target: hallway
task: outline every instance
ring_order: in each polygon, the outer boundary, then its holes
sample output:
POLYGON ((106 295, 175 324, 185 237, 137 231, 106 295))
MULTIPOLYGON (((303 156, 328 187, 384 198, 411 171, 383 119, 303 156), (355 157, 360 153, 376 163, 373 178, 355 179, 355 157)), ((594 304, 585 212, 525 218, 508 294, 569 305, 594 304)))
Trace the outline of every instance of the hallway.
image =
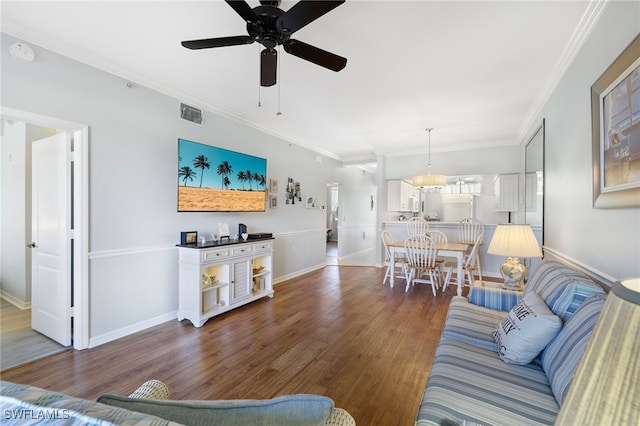
POLYGON ((327 265, 340 266, 376 266, 375 257, 375 248, 368 249, 363 251, 346 256, 338 260, 338 250, 336 241, 329 241, 327 244, 327 259, 326 261, 327 265))

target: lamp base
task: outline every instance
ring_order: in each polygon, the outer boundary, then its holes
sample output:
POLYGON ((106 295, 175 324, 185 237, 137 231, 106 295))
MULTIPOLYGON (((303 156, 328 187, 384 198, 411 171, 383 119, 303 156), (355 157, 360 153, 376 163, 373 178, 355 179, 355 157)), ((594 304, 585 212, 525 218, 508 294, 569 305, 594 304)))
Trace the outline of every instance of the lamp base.
POLYGON ((519 258, 515 257, 509 257, 500 267, 500 272, 504 280, 505 286, 514 288, 521 287, 525 276, 526 276, 527 269, 524 264, 520 262, 519 258))

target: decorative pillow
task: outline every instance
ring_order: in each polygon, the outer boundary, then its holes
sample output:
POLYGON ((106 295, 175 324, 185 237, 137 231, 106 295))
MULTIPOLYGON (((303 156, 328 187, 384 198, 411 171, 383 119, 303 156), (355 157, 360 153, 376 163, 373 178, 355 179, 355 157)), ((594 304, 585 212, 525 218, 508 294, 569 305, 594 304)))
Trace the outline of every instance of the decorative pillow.
POLYGON ((592 294, 598 294, 607 295, 604 290, 583 273, 558 262, 548 260, 544 260, 536 267, 524 289, 524 293, 537 293, 554 314, 560 317, 563 322, 567 322, 580 305, 592 294))
POLYGON ((551 311, 536 293, 527 293, 522 300, 510 310, 508 316, 498 326, 493 334, 495 340, 497 344, 500 357, 505 363, 520 364, 529 364, 547 345, 555 337, 562 325, 562 321, 555 315, 551 311))
POLYGON ((559 405, 561 405, 572 381, 574 373, 586 347, 601 310, 605 304, 606 296, 597 294, 590 296, 575 312, 571 319, 565 323, 562 329, 546 348, 542 354, 542 366, 549 380, 552 391, 559 405))
POLYGON ((289 425, 312 426, 319 426, 324 425, 334 409, 334 403, 330 398, 317 395, 298 394, 278 397, 267 400, 227 400, 207 401, 185 400, 187 401, 134 399, 113 395, 103 395, 98 398, 98 402, 116 407, 124 408, 136 412, 149 414, 190 426, 207 426, 211 425, 228 426, 285 426, 289 425))

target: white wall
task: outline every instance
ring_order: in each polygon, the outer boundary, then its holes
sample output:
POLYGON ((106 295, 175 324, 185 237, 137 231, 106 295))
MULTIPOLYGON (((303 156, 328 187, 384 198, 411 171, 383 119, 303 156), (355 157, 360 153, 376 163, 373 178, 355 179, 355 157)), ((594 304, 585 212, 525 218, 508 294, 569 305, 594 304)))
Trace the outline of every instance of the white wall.
MULTIPOLYGON (((318 205, 326 204, 326 181, 336 182, 348 191, 360 182, 348 173, 338 174, 339 162, 225 118, 205 112, 204 127, 178 119, 178 100, 141 86, 127 87, 127 81, 35 46, 36 58, 34 63, 21 63, 8 55, 8 46, 16 39, 2 34, 2 72, 1 97, 3 106, 89 125, 89 246, 90 346, 99 344, 173 318, 177 309, 177 258, 175 244, 179 242, 180 231, 191 230, 210 232, 217 229, 217 222, 226 222, 234 230, 239 222, 247 224, 249 232, 273 232, 275 237, 274 281, 278 282, 325 265, 325 218, 318 205), (279 180, 279 207, 262 213, 177 213, 177 138, 183 138, 267 158, 267 177, 279 180), (315 196, 318 200, 316 209, 306 209, 304 204, 284 205, 284 192, 288 176, 300 182, 303 196, 315 196)), ((3 259, 9 250, 3 246, 3 259)))
POLYGON ((25 190, 26 132, 26 123, 13 122, 3 124, 3 134, 1 140, 2 156, 2 186, 1 197, 2 219, 1 233, 2 239, 1 283, 3 294, 8 295, 22 307, 27 306, 30 301, 30 297, 27 293, 24 283, 26 282, 25 248, 26 240, 25 232, 26 222, 25 218, 26 198, 25 190))
POLYGON ((30 249, 26 246, 31 240, 31 226, 27 219, 31 210, 31 142, 56 134, 56 130, 17 121, 5 120, 2 129, 3 133, 0 137, 2 165, 2 187, 0 193, 2 203, 1 238, 2 255, 0 259, 0 287, 3 295, 22 308, 29 307, 31 300, 31 288, 28 284, 31 279, 31 264, 30 249))
MULTIPOLYGON (((514 145, 495 148, 473 149, 454 152, 431 152, 431 173, 451 176, 462 175, 492 175, 502 173, 518 173, 520 165, 520 149, 518 141, 513 140, 514 145)), ((423 174, 427 172, 428 157, 426 153, 422 155, 396 156, 386 156, 385 179, 403 179, 410 180, 412 176, 423 174)))
POLYGON ((545 249, 552 255, 571 261, 609 279, 640 276, 640 208, 608 209, 593 209, 592 204, 592 155, 590 87, 640 31, 640 2, 609 2, 600 20, 542 110, 536 126, 545 118, 545 203, 544 232, 545 249))

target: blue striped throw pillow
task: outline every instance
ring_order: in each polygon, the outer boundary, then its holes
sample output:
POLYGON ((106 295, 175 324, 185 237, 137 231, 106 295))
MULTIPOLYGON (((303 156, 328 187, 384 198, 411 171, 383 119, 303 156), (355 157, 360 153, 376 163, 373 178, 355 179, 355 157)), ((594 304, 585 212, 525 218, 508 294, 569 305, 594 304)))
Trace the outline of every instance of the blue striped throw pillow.
POLYGON ((585 349, 597 320, 605 302, 605 295, 596 294, 589 297, 578 308, 573 315, 565 324, 562 329, 546 348, 541 356, 542 366, 548 378, 555 397, 559 405, 561 405, 571 383, 575 371, 585 349))

